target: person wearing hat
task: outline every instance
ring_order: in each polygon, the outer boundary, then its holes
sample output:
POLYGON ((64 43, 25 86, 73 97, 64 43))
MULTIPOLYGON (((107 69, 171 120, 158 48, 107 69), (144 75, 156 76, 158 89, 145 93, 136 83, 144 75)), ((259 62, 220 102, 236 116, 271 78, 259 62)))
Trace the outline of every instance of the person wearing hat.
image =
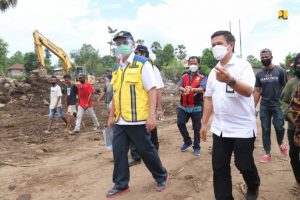
POLYGON ((293 68, 294 66, 295 76, 293 79, 289 80, 284 89, 282 93, 280 101, 281 105, 281 109, 282 109, 285 120, 288 121, 288 129, 287 131, 289 143, 289 149, 290 163, 296 180, 295 184, 291 187, 290 192, 297 196, 300 196, 300 138, 300 120, 299 122, 300 116, 300 78, 300 52, 295 56, 293 68))
POLYGON ((112 76, 110 72, 108 75, 107 73, 105 80, 106 78, 105 84, 103 90, 99 96, 97 100, 99 103, 104 96, 105 96, 105 103, 107 107, 109 113, 110 105, 111 101, 113 97, 113 90, 112 86, 111 81, 112 76))
POLYGON ((92 130, 97 131, 99 128, 99 123, 94 111, 93 106, 92 100, 92 96, 94 92, 94 90, 91 84, 85 81, 85 75, 81 73, 78 76, 79 83, 77 87, 78 89, 78 102, 79 100, 78 108, 78 112, 76 120, 76 124, 75 129, 71 132, 70 133, 74 135, 78 135, 80 133, 80 129, 82 118, 86 110, 88 112, 92 119, 94 125, 94 129, 92 130))
POLYGON ((274 65, 272 62, 272 53, 270 49, 264 48, 260 53, 261 61, 264 67, 256 74, 256 79, 254 95, 255 103, 256 108, 261 96, 260 109, 259 113, 261 122, 263 146, 265 151, 265 155, 263 155, 259 161, 262 163, 266 163, 272 160, 271 153, 271 120, 273 117, 272 121, 275 129, 277 140, 278 145, 280 150, 283 155, 288 155, 288 148, 283 142, 285 130, 284 127, 284 121, 283 114, 280 108, 280 96, 284 87, 287 82, 287 76, 286 72, 282 67, 274 65))
POLYGON ((113 68, 112 77, 112 81, 114 94, 112 102, 112 106, 108 122, 108 127, 113 127, 113 151, 114 163, 113 178, 114 186, 107 192, 106 197, 111 198, 129 191, 129 178, 128 152, 130 143, 134 144, 143 161, 148 169, 151 173, 156 182, 156 191, 161 192, 166 188, 169 178, 167 171, 162 164, 155 147, 152 143, 150 137, 150 133, 156 126, 155 110, 156 106, 156 81, 153 68, 146 58, 134 54, 135 42, 130 32, 124 31, 120 31, 115 35, 113 39, 120 55, 119 63, 113 68))
MULTIPOLYGON (((164 86, 164 84, 160 73, 158 69, 155 65, 152 64, 152 62, 149 57, 149 52, 147 47, 142 45, 137 45, 136 49, 134 51, 135 54, 141 56, 148 58, 148 60, 152 65, 154 70, 155 76, 157 83, 156 90, 157 94, 156 103, 156 116, 159 121, 163 118, 162 103, 162 97, 161 90, 164 86)), ((139 164, 141 164, 141 158, 139 154, 137 152, 136 148, 132 143, 130 146, 131 160, 129 160, 129 167, 139 164)), ((153 143, 157 150, 159 150, 159 144, 157 132, 157 127, 155 127, 151 132, 150 134, 152 143, 153 143)))

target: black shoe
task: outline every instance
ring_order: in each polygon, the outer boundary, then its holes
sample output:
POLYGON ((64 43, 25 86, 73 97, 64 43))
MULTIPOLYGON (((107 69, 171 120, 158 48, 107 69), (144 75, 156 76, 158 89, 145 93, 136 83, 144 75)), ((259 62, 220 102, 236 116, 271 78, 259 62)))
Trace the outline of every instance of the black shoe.
POLYGON ((126 193, 130 191, 129 187, 124 189, 117 189, 113 187, 113 188, 109 190, 106 194, 106 197, 109 198, 113 198, 122 194, 126 193))
POLYGON ((247 190, 246 196, 246 200, 257 200, 259 195, 259 191, 257 188, 257 190, 253 192, 254 191, 247 190))
POLYGON ((141 160, 135 160, 131 159, 133 160, 129 160, 128 164, 129 166, 130 167, 136 165, 141 164, 141 160))
POLYGON ((156 190, 157 192, 161 192, 166 189, 166 188, 169 183, 169 178, 170 180, 169 174, 168 174, 165 181, 158 183, 157 182, 156 190))

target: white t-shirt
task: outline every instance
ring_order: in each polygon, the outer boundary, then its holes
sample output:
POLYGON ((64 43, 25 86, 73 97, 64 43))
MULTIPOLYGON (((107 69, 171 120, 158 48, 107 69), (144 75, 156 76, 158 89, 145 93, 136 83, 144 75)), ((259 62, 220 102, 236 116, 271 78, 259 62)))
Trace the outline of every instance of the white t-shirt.
MULTIPOLYGON (((151 65, 148 61, 144 63, 142 70, 142 79, 143 85, 145 90, 148 91, 153 88, 157 86, 154 70, 152 65, 151 65)), ((122 117, 120 117, 117 123, 119 125, 138 125, 145 124, 145 121, 133 122, 129 122, 125 121, 122 117)), ((133 62, 133 59, 135 55, 133 52, 128 58, 126 62, 122 63, 123 62, 119 63, 122 65, 122 69, 125 70, 128 64, 133 62)))
MULTIPOLYGON (((58 85, 55 86, 50 88, 50 109, 54 109, 55 106, 57 101, 58 97, 61 97, 62 97, 61 87, 58 85)), ((61 107, 62 106, 61 99, 61 98, 60 99, 58 103, 57 107, 61 107)))
POLYGON ((157 85, 156 88, 156 89, 160 89, 164 87, 164 85, 159 69, 155 66, 153 64, 155 76, 157 85))
MULTIPOLYGON (((220 136, 222 132, 222 137, 237 138, 250 138, 256 135, 257 130, 256 123, 256 117, 255 112, 254 99, 253 95, 246 97, 239 94, 234 91, 225 83, 220 82, 216 79, 216 75, 215 68, 213 68, 209 75, 206 87, 205 96, 209 96, 212 97, 212 100, 214 116, 213 121, 211 127, 211 132, 219 136, 220 136)), ((255 82, 255 76, 253 70, 251 66, 248 62, 233 56, 229 63, 224 66, 235 79, 241 81, 254 88, 255 82)), ((219 62, 216 66, 220 66, 219 62)))

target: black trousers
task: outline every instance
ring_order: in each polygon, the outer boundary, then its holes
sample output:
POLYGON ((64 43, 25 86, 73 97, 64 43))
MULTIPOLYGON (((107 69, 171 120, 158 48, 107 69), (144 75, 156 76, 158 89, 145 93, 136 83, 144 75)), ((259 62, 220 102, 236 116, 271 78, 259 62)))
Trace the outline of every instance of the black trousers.
POLYGON ((194 134, 194 139, 193 148, 196 149, 200 149, 200 135, 201 123, 202 113, 201 111, 197 112, 194 112, 190 113, 186 112, 180 108, 178 108, 177 117, 177 125, 181 134, 183 138, 184 143, 188 145, 192 144, 192 140, 187 129, 186 124, 191 117, 194 134))
POLYGON ((130 179, 130 175, 128 161, 128 152, 130 143, 134 144, 143 161, 155 180, 160 183, 166 180, 167 175, 167 171, 162 165, 162 164, 155 147, 150 140, 150 136, 147 132, 145 125, 119 125, 115 124, 113 128, 113 152, 114 162, 113 181, 115 184, 114 188, 121 189, 127 188, 130 179))
POLYGON ((233 200, 232 191, 231 170, 230 165, 232 152, 234 152, 235 160, 235 164, 238 169, 243 176, 249 190, 252 191, 256 191, 260 184, 260 180, 253 156, 254 145, 255 137, 251 138, 228 138, 220 137, 214 134, 213 135, 213 146, 212 155, 213 177, 214 193, 217 200, 233 200))
MULTIPOLYGON (((158 139, 157 128, 156 128, 152 130, 150 134, 151 141, 154 145, 157 150, 159 149, 159 144, 158 139)), ((140 161, 141 160, 141 156, 138 153, 136 148, 132 142, 130 145, 130 148, 131 158, 136 161, 140 161)))
POLYGON ((300 183, 300 148, 296 146, 295 147, 294 140, 294 130, 292 130, 288 129, 288 137, 290 149, 289 148, 289 153, 290 161, 293 171, 295 178, 298 183, 300 183))

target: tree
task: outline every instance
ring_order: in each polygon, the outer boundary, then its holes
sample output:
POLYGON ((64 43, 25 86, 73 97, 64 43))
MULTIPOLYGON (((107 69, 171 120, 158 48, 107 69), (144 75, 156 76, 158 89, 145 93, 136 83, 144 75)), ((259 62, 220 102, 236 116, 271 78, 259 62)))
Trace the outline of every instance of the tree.
POLYGON ((113 53, 113 56, 115 56, 115 48, 112 49, 113 44, 114 44, 112 40, 113 36, 113 34, 118 30, 116 29, 112 29, 109 25, 108 28, 108 33, 111 34, 111 39, 108 43, 110 46, 110 57, 113 53))
POLYGON ((29 73, 33 70, 38 69, 40 64, 39 63, 37 56, 35 52, 27 52, 26 54, 25 52, 24 59, 24 64, 25 70, 28 74, 29 73))
POLYGON ((8 65, 10 66, 14 64, 24 64, 24 55, 21 53, 23 52, 17 51, 8 59, 8 65))
POLYGON ((185 59, 187 55, 186 52, 186 47, 183 45, 178 45, 178 46, 175 50, 175 52, 177 59, 181 60, 185 59))
POLYGON ((293 53, 289 52, 287 56, 286 56, 284 60, 284 64, 283 65, 281 64, 282 67, 287 69, 291 69, 293 70, 291 67, 296 56, 296 53, 293 53))
POLYGON ((91 73, 95 72, 96 69, 99 64, 100 66, 100 58, 99 51, 95 49, 92 45, 88 44, 83 44, 80 50, 73 50, 70 55, 71 55, 71 58, 73 58, 75 62, 75 64, 81 66, 85 66, 88 72, 91 73))
POLYGON ((17 0, 0 0, 0 9, 3 13, 4 12, 10 7, 15 7, 17 3, 17 0))
POLYGON ((151 46, 151 49, 154 54, 158 53, 157 52, 158 50, 159 52, 162 48, 160 43, 156 41, 154 41, 151 46))
POLYGON ((166 44, 163 49, 164 50, 156 50, 156 59, 154 60, 154 64, 159 67, 163 66, 164 65, 169 65, 175 59, 174 48, 172 45, 173 44, 166 44))
POLYGON ((107 56, 102 57, 100 63, 101 61, 101 65, 105 68, 112 68, 116 65, 117 61, 117 59, 115 57, 107 55, 107 56))
POLYGON ((7 69, 8 65, 7 67, 7 61, 8 45, 5 41, 0 38, 0 75, 2 72, 2 74, 6 73, 7 69))
POLYGON ((211 68, 215 67, 218 62, 214 57, 212 52, 210 48, 205 48, 202 52, 201 62, 200 62, 202 66, 206 66, 210 68, 211 68))
POLYGON ((253 68, 262 68, 262 64, 260 60, 256 58, 252 55, 248 55, 246 59, 251 65, 253 68))
POLYGON ((136 44, 139 45, 144 45, 144 43, 145 41, 141 39, 137 39, 139 40, 136 40, 136 44))

